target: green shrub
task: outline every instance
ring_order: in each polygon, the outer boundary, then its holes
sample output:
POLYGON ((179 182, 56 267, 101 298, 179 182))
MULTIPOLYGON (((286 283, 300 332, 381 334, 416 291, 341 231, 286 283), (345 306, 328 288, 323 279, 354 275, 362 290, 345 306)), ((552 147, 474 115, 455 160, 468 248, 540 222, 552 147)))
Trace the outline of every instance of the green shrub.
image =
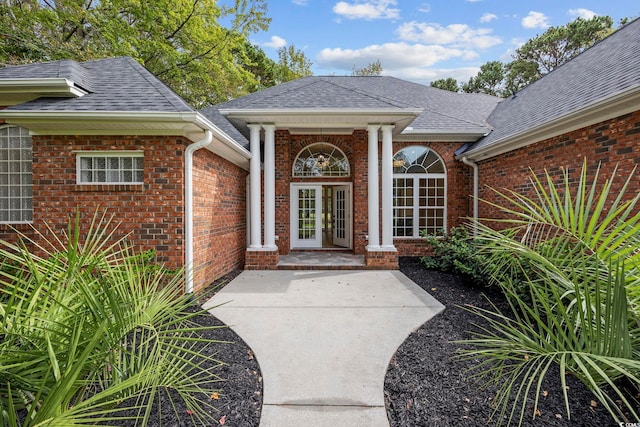
POLYGON ((423 235, 431 246, 433 251, 433 255, 421 257, 421 262, 428 268, 465 275, 478 285, 489 285, 489 277, 485 272, 486 266, 485 262, 478 253, 476 243, 464 227, 453 227, 445 236, 423 235))

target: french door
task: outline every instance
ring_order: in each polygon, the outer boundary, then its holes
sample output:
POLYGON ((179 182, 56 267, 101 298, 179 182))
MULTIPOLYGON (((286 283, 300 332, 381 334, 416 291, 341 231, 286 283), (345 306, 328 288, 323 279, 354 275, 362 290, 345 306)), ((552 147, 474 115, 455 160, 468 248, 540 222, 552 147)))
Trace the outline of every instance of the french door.
POLYGON ((296 184, 291 184, 291 249, 351 248, 351 187, 347 185, 313 184, 296 184))

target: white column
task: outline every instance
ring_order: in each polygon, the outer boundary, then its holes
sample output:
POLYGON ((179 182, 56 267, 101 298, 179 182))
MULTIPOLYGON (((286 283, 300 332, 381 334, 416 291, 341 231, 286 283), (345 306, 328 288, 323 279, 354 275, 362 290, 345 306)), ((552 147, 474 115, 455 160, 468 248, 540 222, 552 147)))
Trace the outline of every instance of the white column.
POLYGON ((261 189, 260 152, 260 132, 261 126, 257 124, 249 124, 250 134, 250 149, 252 156, 250 160, 250 240, 249 249, 258 249, 262 248, 261 237, 261 189))
POLYGON ((277 249, 275 242, 275 129, 275 125, 262 125, 265 131, 264 164, 264 229, 264 248, 271 250, 277 249))
POLYGON ((382 249, 389 250, 395 250, 393 242, 393 165, 392 130, 395 125, 384 125, 381 127, 382 133, 382 164, 381 168, 382 182, 382 249))
POLYGON ((367 250, 380 250, 379 225, 379 185, 378 162, 378 135, 379 125, 370 125, 367 127, 368 135, 368 239, 367 250))

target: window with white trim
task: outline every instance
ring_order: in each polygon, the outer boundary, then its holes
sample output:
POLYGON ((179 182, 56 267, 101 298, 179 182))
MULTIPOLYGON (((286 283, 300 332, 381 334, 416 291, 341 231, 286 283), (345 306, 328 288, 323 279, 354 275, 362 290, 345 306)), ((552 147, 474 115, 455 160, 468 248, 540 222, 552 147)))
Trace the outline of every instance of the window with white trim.
POLYGON ((393 162, 394 177, 393 182, 393 237, 403 237, 418 238, 423 231, 431 235, 437 235, 442 234, 446 226, 446 174, 443 161, 435 152, 426 147, 412 146, 403 149, 394 155, 393 162))
POLYGON ((139 151, 128 151, 124 152, 83 152, 77 153, 77 184, 143 184, 144 180, 143 157, 143 152, 139 151))
POLYGON ((0 127, 0 223, 28 223, 33 221, 33 197, 32 174, 32 139, 27 129, 13 126, 0 127))

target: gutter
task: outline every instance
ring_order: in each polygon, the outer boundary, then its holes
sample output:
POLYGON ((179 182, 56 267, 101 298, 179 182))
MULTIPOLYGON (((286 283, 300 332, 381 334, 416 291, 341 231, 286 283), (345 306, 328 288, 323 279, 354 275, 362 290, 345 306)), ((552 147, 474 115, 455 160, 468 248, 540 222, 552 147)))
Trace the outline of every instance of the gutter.
POLYGON ((188 146, 185 150, 185 244, 185 293, 193 293, 193 260, 194 256, 193 251, 193 169, 193 154, 196 150, 206 147, 212 143, 213 139, 213 134, 210 129, 206 129, 204 138, 188 146))
POLYGON ((461 158, 463 163, 473 168, 473 225, 474 223, 473 230, 474 237, 477 236, 477 229, 476 224, 478 219, 479 211, 479 204, 478 200, 479 192, 479 166, 473 161, 469 160, 467 156, 461 158))

